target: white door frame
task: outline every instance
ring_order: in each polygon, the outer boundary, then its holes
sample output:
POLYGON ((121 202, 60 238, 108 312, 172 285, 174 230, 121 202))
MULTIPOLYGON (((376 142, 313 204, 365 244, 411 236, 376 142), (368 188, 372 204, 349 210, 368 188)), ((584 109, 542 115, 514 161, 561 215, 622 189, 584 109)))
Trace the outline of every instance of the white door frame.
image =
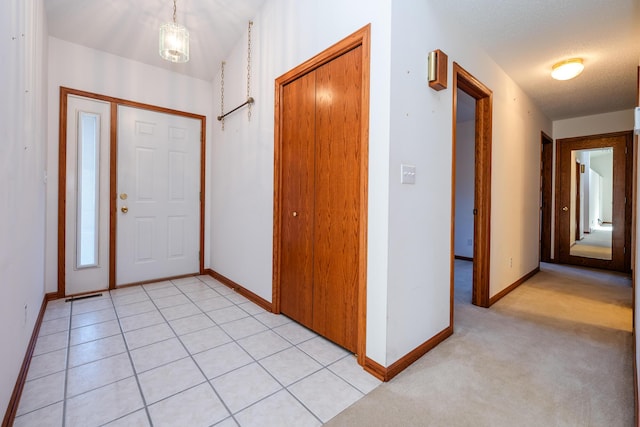
POLYGON ((66 259, 65 243, 66 239, 66 205, 65 200, 66 178, 67 128, 67 112, 68 96, 72 95, 109 102, 111 106, 110 153, 110 192, 109 197, 110 203, 109 210, 110 214, 109 223, 109 289, 115 289, 116 279, 116 207, 117 189, 116 185, 117 167, 116 143, 117 131, 117 105, 127 106, 181 116, 200 120, 201 126, 200 175, 200 202, 199 249, 200 253, 199 268, 199 273, 204 274, 204 249, 205 165, 206 125, 206 116, 107 96, 60 86, 59 132, 59 158, 58 195, 58 288, 57 297, 66 297, 66 288, 65 283, 66 271, 65 267, 66 259))

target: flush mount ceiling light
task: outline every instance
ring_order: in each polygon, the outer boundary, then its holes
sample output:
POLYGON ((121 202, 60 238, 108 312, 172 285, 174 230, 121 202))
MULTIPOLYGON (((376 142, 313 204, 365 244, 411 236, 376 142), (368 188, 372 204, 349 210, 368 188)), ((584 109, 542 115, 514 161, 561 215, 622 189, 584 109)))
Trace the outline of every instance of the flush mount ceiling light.
POLYGON ((580 74, 584 70, 583 60, 580 58, 567 59, 569 60, 562 61, 553 65, 551 75, 553 79, 560 80, 568 80, 574 78, 580 74))
POLYGON ((189 32, 185 27, 176 23, 176 0, 173 0, 173 21, 166 23, 160 27, 159 38, 159 53, 162 58, 168 61, 176 63, 186 63, 189 59, 189 32))

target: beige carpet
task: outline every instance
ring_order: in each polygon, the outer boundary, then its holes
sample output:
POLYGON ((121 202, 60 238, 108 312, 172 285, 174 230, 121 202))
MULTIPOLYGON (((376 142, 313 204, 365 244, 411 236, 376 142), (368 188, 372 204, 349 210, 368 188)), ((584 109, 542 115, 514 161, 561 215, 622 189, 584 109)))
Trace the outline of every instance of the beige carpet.
POLYGON ((570 248, 570 255, 575 256, 579 256, 599 259, 610 260, 612 256, 612 224, 596 225, 591 231, 591 233, 585 233, 583 239, 575 242, 575 245, 570 248))
POLYGON ((543 263, 539 273, 487 310, 470 305, 471 262, 456 261, 455 334, 427 354, 391 381, 380 386, 326 424, 332 426, 586 426, 609 427, 633 425, 634 402, 631 321, 631 283, 627 276, 594 270, 543 263))

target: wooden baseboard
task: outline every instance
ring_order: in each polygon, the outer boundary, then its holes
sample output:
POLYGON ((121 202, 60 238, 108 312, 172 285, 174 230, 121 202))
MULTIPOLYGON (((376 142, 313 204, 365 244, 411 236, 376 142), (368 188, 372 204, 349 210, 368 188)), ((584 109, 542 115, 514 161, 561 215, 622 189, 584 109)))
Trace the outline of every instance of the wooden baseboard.
POLYGON ((454 258, 460 260, 469 261, 473 262, 473 257, 469 257, 458 255, 454 255, 454 258))
POLYGON ((45 294, 45 299, 47 302, 61 298, 57 291, 56 292, 52 292, 45 294))
POLYGON ((635 330, 632 335, 633 339, 633 362, 634 384, 634 404, 635 422, 636 426, 640 427, 640 407, 639 398, 638 381, 637 362, 637 358, 636 354, 637 350, 635 342, 636 342, 635 330))
POLYGON ((429 351, 453 334, 453 326, 449 326, 436 335, 413 350, 386 368, 367 357, 365 360, 364 369, 370 373, 383 381, 389 381, 429 351))
POLYGON ((44 295, 41 307, 35 323, 31 338, 28 345, 22 365, 20 370, 2 422, 2 427, 8 427, 12 426, 15 418, 26 379, 28 371, 45 311, 46 307, 48 301, 57 297, 57 292, 44 295))
POLYGON ((382 381, 389 381, 386 379, 387 369, 385 367, 365 356, 365 361, 363 367, 366 371, 382 381))
POLYGON ((540 267, 538 266, 528 273, 506 288, 501 291, 497 294, 490 298, 489 303, 489 307, 495 303, 501 299, 523 283, 527 280, 532 277, 540 271, 540 267))
POLYGON ((220 282, 264 309, 270 312, 273 312, 272 303, 266 300, 233 281, 230 279, 211 269, 205 269, 204 272, 220 282))

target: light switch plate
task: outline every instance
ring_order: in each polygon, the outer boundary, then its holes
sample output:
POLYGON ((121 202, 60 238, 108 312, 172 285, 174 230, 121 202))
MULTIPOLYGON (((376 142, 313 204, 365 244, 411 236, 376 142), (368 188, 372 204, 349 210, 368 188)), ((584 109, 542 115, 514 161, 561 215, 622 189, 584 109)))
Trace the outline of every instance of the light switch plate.
POLYGON ((402 164, 401 167, 401 184, 415 184, 415 180, 416 168, 414 165, 410 165, 402 164))

